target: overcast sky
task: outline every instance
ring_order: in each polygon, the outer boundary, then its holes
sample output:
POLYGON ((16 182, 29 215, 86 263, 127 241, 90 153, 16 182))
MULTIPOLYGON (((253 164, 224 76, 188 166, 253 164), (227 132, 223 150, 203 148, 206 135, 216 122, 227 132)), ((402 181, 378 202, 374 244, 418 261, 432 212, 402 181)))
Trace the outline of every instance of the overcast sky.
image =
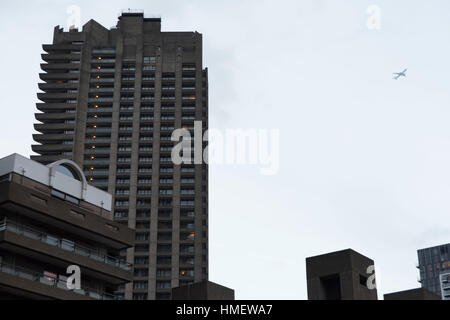
POLYGON ((16 1, 1 2, 0 19, 1 51, 0 108, 4 111, 0 128, 0 158, 15 152, 27 156, 31 155, 31 149, 38 78, 43 43, 51 43, 54 25, 66 26, 68 4, 80 5, 83 24, 92 18, 109 28, 116 25, 118 14, 125 8, 143 9, 148 16, 161 15, 163 31, 198 31, 204 35, 204 63, 210 74, 210 126, 217 128, 280 128, 280 172, 273 176, 261 176, 258 166, 210 166, 210 280, 234 288, 238 299, 307 299, 305 257, 351 247, 376 261, 379 294, 417 287, 417 249, 450 242, 450 94, 448 77, 450 73, 450 2, 446 0, 391 0, 195 1, 49 1, 16 1), (366 26, 368 5, 377 5, 381 10, 381 28, 373 31, 366 26), (392 72, 398 72, 408 67, 407 78, 392 81, 392 72))

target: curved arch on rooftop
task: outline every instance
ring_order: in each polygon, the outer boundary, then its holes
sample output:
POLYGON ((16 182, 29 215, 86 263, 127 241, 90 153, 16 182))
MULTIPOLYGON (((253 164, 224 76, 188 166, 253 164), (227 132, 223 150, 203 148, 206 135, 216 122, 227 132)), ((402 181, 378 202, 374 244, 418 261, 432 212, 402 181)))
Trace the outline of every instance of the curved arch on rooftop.
POLYGON ((64 174, 81 182, 81 198, 84 199, 88 184, 85 176, 83 172, 79 166, 74 162, 70 160, 66 159, 61 159, 46 166, 50 168, 49 179, 49 186, 53 186, 56 173, 58 171, 64 174))

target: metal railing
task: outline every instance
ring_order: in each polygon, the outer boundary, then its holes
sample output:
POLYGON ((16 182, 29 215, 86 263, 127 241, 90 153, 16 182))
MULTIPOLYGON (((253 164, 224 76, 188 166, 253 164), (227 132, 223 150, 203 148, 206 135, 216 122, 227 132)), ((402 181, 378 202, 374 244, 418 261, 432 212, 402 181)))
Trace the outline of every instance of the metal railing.
POLYGON ((114 73, 117 71, 113 68, 104 68, 100 69, 91 69, 91 73, 114 73))
POLYGON ((49 245, 55 246, 67 251, 73 252, 80 255, 90 258, 97 261, 103 262, 109 265, 120 268, 127 271, 131 270, 131 264, 120 258, 111 256, 101 253, 98 249, 90 248, 80 245, 73 241, 53 236, 41 231, 36 230, 27 226, 22 225, 12 221, 10 221, 5 217, 0 220, 0 231, 7 230, 24 236, 32 239, 40 241, 49 245))
POLYGON ((59 277, 59 280, 56 276, 53 276, 11 264, 8 264, 4 262, 0 262, 0 272, 20 277, 20 278, 27 279, 32 281, 39 282, 46 285, 51 286, 57 287, 63 290, 69 291, 98 300, 123 300, 123 297, 110 294, 89 288, 84 286, 80 289, 71 290, 68 288, 67 281, 59 277))

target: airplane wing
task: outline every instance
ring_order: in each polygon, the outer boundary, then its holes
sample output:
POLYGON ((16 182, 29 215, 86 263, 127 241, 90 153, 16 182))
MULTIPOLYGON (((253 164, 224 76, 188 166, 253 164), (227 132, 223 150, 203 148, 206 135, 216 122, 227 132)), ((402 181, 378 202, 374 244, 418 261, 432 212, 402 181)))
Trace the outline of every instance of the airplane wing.
POLYGON ((401 75, 397 73, 397 77, 396 75, 393 79, 398 80, 398 79, 400 76, 401 75))
POLYGON ((405 70, 400 73, 404 73, 409 69, 405 69, 405 70))

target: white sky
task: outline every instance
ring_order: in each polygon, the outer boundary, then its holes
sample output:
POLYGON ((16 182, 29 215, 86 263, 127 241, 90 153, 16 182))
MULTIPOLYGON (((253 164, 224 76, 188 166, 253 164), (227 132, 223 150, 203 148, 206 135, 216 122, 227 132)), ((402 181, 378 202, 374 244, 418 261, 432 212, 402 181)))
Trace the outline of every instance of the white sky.
POLYGON ((31 149, 38 78, 43 43, 51 43, 54 25, 66 26, 66 7, 72 3, 81 6, 83 24, 92 18, 109 28, 116 24, 118 14, 125 8, 144 9, 147 15, 161 15, 163 31, 198 31, 204 34, 204 59, 210 75, 210 126, 217 128, 279 128, 281 134, 280 173, 274 176, 260 176, 258 167, 210 166, 210 277, 212 281, 234 288, 238 299, 306 299, 305 257, 347 248, 352 248, 374 259, 377 267, 379 294, 417 287, 416 249, 450 242, 450 126, 449 62, 450 52, 450 3, 446 0, 390 0, 214 1, 31 1, 17 0, 0 4, 1 59, 0 102, 4 117, 0 130, 0 158, 15 152, 27 156, 31 155, 31 149), (382 8, 381 29, 376 31, 366 28, 367 7, 374 4, 382 8), (408 68, 408 78, 393 81, 392 73, 408 68))

